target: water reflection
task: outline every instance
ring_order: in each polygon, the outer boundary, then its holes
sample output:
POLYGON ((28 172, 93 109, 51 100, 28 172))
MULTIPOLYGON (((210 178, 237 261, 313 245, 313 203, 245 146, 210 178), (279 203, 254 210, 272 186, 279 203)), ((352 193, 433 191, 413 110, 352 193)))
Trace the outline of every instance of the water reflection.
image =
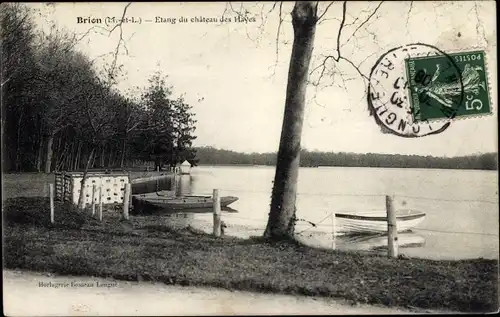
MULTIPOLYGON (((387 234, 368 234, 346 235, 337 237, 336 242, 337 249, 349 250, 350 249, 362 250, 381 249, 386 249, 388 244, 388 238, 387 234)), ((411 231, 408 231, 403 233, 398 233, 398 246, 407 248, 412 247, 421 247, 425 245, 425 238, 411 231)))
POLYGON ((191 175, 172 175, 155 180, 144 182, 132 184, 132 190, 133 194, 139 194, 157 192, 172 192, 174 195, 179 196, 188 195, 192 194, 192 189, 193 179, 191 175))
MULTIPOLYGON (((171 197, 181 197, 183 196, 197 194, 192 191, 194 178, 190 175, 174 175, 176 176, 167 177, 156 180, 140 183, 132 184, 132 190, 133 194, 156 193, 160 196, 171 197)), ((133 214, 138 215, 164 215, 168 217, 176 217, 181 214, 184 219, 189 218, 189 214, 212 213, 214 209, 210 208, 192 208, 182 211, 165 208, 155 208, 142 204, 135 199, 132 202, 134 209, 133 214)), ((228 207, 222 207, 221 210, 230 213, 237 213, 238 210, 228 207)))
MULTIPOLYGON (((387 235, 379 233, 353 234, 348 234, 337 236, 333 240, 331 232, 314 231, 309 233, 297 236, 298 240, 310 246, 326 248, 335 248, 338 250, 370 250, 383 249, 387 248, 387 235)), ((145 216, 150 215, 160 215, 167 226, 174 228, 185 228, 189 226, 199 229, 207 233, 211 233, 213 220, 211 214, 213 208, 202 208, 185 210, 181 211, 177 210, 171 210, 163 208, 151 210, 147 209, 141 210, 140 214, 145 216)), ((176 197, 187 195, 200 194, 193 192, 193 185, 194 177, 190 175, 177 175, 174 177, 168 177, 148 182, 133 184, 132 189, 134 194, 157 192, 161 195, 176 197)), ((246 238, 257 235, 261 235, 266 224, 266 219, 262 219, 262 223, 250 223, 242 218, 232 218, 228 216, 222 218, 227 226, 226 234, 246 238)), ((398 244, 400 248, 415 248, 425 246, 425 238, 413 232, 409 231, 398 234, 398 244)), ((239 211, 228 206, 220 209, 226 213, 236 213, 239 211)))
MULTIPOLYGON (((388 238, 387 234, 374 233, 358 234, 349 234, 338 236, 333 240, 330 233, 326 233, 314 232, 314 233, 297 237, 299 241, 303 242, 304 244, 316 247, 329 248, 334 248, 338 250, 362 250, 366 251, 371 250, 382 250, 387 249, 388 243, 388 238)), ((425 244, 425 238, 422 236, 410 231, 398 234, 398 244, 399 248, 414 248, 423 247, 425 244)))
POLYGON ((176 175, 175 180, 176 197, 193 194, 192 193, 192 186, 193 180, 191 176, 192 175, 176 175))
POLYGON ((168 176, 156 180, 138 183, 132 184, 132 194, 140 194, 156 192, 161 191, 173 191, 175 188, 175 182, 173 176, 168 176))

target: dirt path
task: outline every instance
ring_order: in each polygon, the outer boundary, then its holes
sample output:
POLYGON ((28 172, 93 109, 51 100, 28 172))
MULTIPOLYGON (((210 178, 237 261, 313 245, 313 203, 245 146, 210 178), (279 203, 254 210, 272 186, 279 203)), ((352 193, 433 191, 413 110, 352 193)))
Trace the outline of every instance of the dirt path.
POLYGON ((22 271, 4 270, 4 314, 10 316, 71 316, 154 315, 223 315, 246 314, 262 315, 267 314, 402 314, 413 312, 397 309, 365 305, 353 306, 341 301, 328 299, 297 296, 260 294, 211 288, 173 286, 144 282, 128 282, 97 278, 52 276, 45 274, 22 271))

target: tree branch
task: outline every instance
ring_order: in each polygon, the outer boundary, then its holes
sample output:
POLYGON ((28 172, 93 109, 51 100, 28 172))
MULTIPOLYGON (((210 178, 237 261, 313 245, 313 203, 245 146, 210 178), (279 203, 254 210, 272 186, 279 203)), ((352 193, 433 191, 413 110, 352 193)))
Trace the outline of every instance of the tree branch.
MULTIPOLYGON (((109 37, 117 27, 118 28, 120 29, 120 34, 119 32, 120 37, 117 44, 116 48, 114 52, 114 57, 112 62, 111 67, 108 73, 109 78, 112 80, 114 79, 114 74, 116 67, 119 52, 120 46, 124 43, 125 43, 123 39, 123 27, 122 29, 124 19, 128 8, 132 3, 130 1, 124 8, 122 15, 122 17, 119 22, 119 23, 114 26, 109 32, 109 37)), ((125 49, 128 55, 128 50, 125 44, 123 44, 125 49)))
POLYGON ((407 14, 406 24, 407 34, 408 32, 408 24, 410 16, 413 6, 413 1, 410 1, 409 8, 407 14))
MULTIPOLYGON (((327 7, 326 7, 324 12, 318 17, 317 21, 320 21, 325 14, 326 14, 330 7, 334 2, 333 1, 329 3, 327 7)), ((319 1, 317 1, 316 8, 316 12, 317 10, 317 6, 318 8, 319 1)), ((344 2, 344 7, 345 5, 345 0, 344 2)), ((345 19, 345 15, 344 13, 344 17, 345 19)))
POLYGON ((482 36, 487 45, 488 46, 489 46, 489 42, 485 34, 485 30, 484 26, 480 23, 481 20, 480 15, 478 11, 478 6, 477 2, 474 2, 474 8, 476 16, 476 31, 478 35, 481 33, 482 36), (482 29, 482 32, 480 32, 480 28, 482 29))
POLYGON ((347 40, 344 44, 344 45, 348 43, 361 27, 363 27, 376 13, 381 6, 383 2, 384 1, 381 1, 372 13, 359 25, 347 40))
POLYGON ((340 42, 341 36, 345 21, 346 13, 346 5, 347 1, 344 1, 343 4, 343 9, 342 18, 337 36, 337 52, 338 56, 337 59, 334 60, 338 62, 341 56, 340 49, 340 42))
POLYGON ((272 77, 275 75, 277 66, 279 59, 279 40, 281 31, 281 27, 284 20, 282 16, 282 7, 283 3, 284 2, 280 1, 279 10, 279 23, 277 28, 276 45, 276 55, 275 64, 273 70, 273 74, 270 76, 272 77))

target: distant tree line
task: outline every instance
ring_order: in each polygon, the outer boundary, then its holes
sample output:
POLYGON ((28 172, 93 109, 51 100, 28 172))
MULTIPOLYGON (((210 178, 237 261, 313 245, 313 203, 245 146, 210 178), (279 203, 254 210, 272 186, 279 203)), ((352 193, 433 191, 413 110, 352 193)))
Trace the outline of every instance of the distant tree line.
POLYGON ((157 166, 165 164, 174 165, 187 159, 194 160, 195 152, 191 145, 193 141, 196 121, 189 105, 181 98, 172 98, 172 87, 168 86, 161 71, 151 75, 147 86, 124 93, 115 88, 119 79, 124 75, 115 59, 98 69, 90 58, 75 48, 81 38, 68 32, 59 30, 53 25, 50 31, 38 30, 34 22, 34 11, 26 6, 18 3, 3 3, 0 10, 1 38, 2 140, 2 162, 4 171, 33 171, 76 170, 97 167, 123 167, 133 160, 154 161, 157 166))
MULTIPOLYGON (((497 170, 498 160, 497 153, 489 153, 448 158, 444 157, 423 156, 415 155, 384 154, 368 153, 364 154, 337 152, 314 152, 302 150, 300 155, 300 162, 303 167, 331 166, 354 167, 383 167, 406 168, 429 168, 452 169, 468 169, 497 170)), ((230 165, 234 164, 245 165, 267 165, 274 166, 276 163, 276 153, 252 153, 248 154, 208 147, 199 147, 196 149, 199 164, 214 165, 230 165)))

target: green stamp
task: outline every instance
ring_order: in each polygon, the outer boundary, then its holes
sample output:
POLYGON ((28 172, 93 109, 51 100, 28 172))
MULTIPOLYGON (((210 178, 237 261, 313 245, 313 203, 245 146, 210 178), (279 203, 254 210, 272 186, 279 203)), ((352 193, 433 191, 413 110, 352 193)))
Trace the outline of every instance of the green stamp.
POLYGON ((405 60, 405 66, 408 83, 410 108, 415 122, 442 119, 450 119, 460 117, 484 115, 492 112, 489 96, 484 51, 470 51, 443 55, 420 57, 411 57, 405 60))

